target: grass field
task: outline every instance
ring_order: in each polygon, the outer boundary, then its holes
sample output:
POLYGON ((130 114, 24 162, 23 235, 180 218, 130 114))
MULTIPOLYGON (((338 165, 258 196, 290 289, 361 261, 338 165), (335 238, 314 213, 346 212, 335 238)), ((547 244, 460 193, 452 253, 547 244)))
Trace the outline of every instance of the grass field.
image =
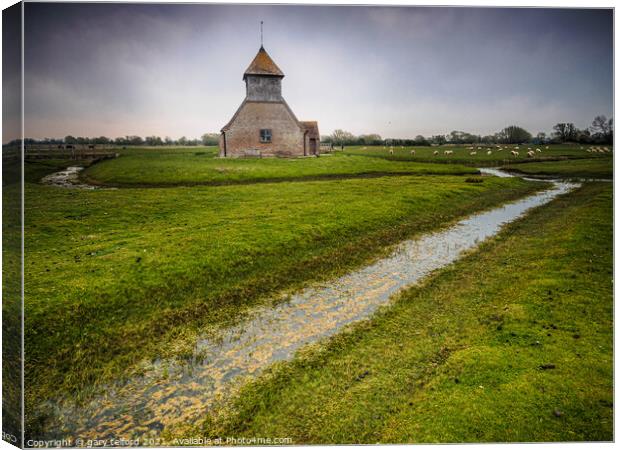
MULTIPOLYGON (((184 357, 192 347, 196 331, 237 321, 244 310, 278 290, 294 288, 310 280, 327 279, 384 254, 389 246, 413 235, 448 224, 456 218, 530 193, 543 185, 515 179, 489 179, 477 184, 467 183, 464 176, 395 176, 391 177, 286 183, 265 183, 237 186, 132 189, 81 191, 26 183, 25 263, 27 420, 33 431, 43 426, 35 416, 36 406, 44 399, 53 398, 63 392, 73 392, 78 398, 96 384, 115 379, 131 371, 134 363, 156 355, 184 357)), ((32 180, 56 169, 57 162, 27 168, 32 180)))
POLYGON ((452 174, 456 175, 476 173, 475 169, 461 165, 425 164, 379 159, 372 159, 340 153, 331 154, 316 158, 225 159, 215 158, 217 151, 213 146, 205 148, 156 148, 150 149, 130 148, 123 151, 120 158, 99 163, 89 168, 82 174, 82 178, 93 184, 130 187, 141 186, 216 185, 227 184, 254 183, 258 181, 297 181, 301 180, 357 177, 363 175, 406 174, 428 175, 439 174, 452 174))
MULTIPOLYGON (((76 190, 40 185, 40 177, 76 163, 59 159, 26 163, 25 279, 26 325, 26 420, 32 434, 46 428, 38 408, 44 400, 68 393, 80 400, 105 383, 134 374, 143 359, 190 357, 197 335, 241 321, 250 307, 270 301, 274 294, 345 273, 388 253, 393 243, 453 223, 456 219, 539 190, 548 184, 508 178, 485 177, 481 183, 469 183, 476 166, 501 165, 496 159, 480 159, 454 147, 455 157, 435 157, 437 164, 429 163, 433 149, 416 150, 415 161, 407 148, 394 151, 353 149, 318 158, 218 160, 214 148, 125 148, 120 158, 92 165, 83 172, 87 180, 121 187, 115 190, 76 190)), ((197 431, 208 434, 293 436, 297 443, 400 442, 580 439, 609 439, 610 390, 611 278, 611 185, 594 183, 515 224, 469 258, 437 274, 431 281, 402 295, 393 306, 369 321, 277 368, 260 383, 249 385, 228 415, 212 418, 197 431), (526 421, 533 415, 539 421, 532 427, 526 421), (555 364, 556 369, 536 369, 544 364, 555 364)), ((597 177, 612 173, 609 154, 581 159, 585 150, 558 147, 549 151, 553 162, 511 162, 509 169, 536 174, 597 177)))
POLYGON ((369 156, 396 161, 428 162, 473 165, 480 167, 498 166, 523 162, 589 158, 612 159, 611 153, 587 153, 588 146, 570 145, 551 145, 547 146, 525 145, 518 146, 519 156, 512 156, 510 152, 517 146, 514 145, 504 145, 502 151, 493 146, 474 146, 474 150, 470 150, 468 146, 416 147, 402 147, 397 146, 393 148, 393 154, 389 154, 389 148, 356 146, 345 147, 344 154, 369 156), (528 149, 534 150, 538 147, 542 152, 536 152, 534 159, 527 156, 528 149), (452 151, 453 155, 445 155, 443 151, 452 151), (415 155, 411 154, 411 150, 415 150, 415 155), (471 151, 475 151, 476 155, 471 155, 471 151), (436 150, 439 155, 433 155, 436 150), (487 154, 490 148, 491 154, 487 154))
POLYGON ((613 158, 597 158, 595 159, 585 159, 545 162, 526 163, 522 164, 504 166, 503 169, 508 171, 525 174, 533 176, 559 176, 565 178, 590 178, 609 179, 613 178, 613 158))
POLYGON ((393 306, 323 344, 305 351, 290 363, 277 366, 260 381, 244 387, 225 415, 213 416, 193 432, 201 436, 285 436, 293 438, 293 444, 456 442, 613 440, 613 395, 612 186, 608 183, 591 183, 508 226, 501 234, 464 259, 439 273, 422 285, 409 289, 396 299, 393 306))

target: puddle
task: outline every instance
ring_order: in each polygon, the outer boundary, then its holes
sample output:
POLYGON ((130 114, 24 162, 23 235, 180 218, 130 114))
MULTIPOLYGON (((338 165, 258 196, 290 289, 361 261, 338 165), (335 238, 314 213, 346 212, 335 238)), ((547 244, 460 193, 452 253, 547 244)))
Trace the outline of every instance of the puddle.
MULTIPOLYGON (((79 409, 69 401, 53 404, 53 437, 110 438, 157 437, 164 428, 195 422, 229 394, 247 377, 254 378, 273 362, 290 359, 300 347, 338 333, 346 325, 367 318, 381 306, 387 304, 392 295, 415 283, 435 270, 450 264, 468 250, 497 233, 502 226, 517 219, 530 209, 542 205, 580 185, 575 183, 555 181, 550 189, 488 211, 475 214, 446 229, 402 242, 389 257, 323 285, 308 287, 276 307, 263 307, 252 310, 246 321, 229 329, 217 341, 204 339, 197 342, 194 360, 186 366, 175 366, 170 362, 158 362, 147 370, 146 375, 132 380, 123 386, 111 387, 103 394, 79 409)), ((513 176, 493 169, 480 169, 486 175, 513 176)))

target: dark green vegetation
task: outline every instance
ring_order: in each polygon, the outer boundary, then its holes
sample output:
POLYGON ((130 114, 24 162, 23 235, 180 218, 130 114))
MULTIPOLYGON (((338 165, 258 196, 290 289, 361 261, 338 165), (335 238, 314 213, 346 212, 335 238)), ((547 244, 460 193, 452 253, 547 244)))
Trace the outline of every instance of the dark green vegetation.
POLYGON ((613 176, 613 160, 610 156, 609 158, 583 159, 546 162, 527 163, 502 167, 508 171, 526 174, 534 176, 557 176, 565 178, 588 178, 611 179, 613 176))
POLYGON ((2 392, 3 438, 15 445, 21 444, 21 424, 22 414, 21 401, 23 393, 21 386, 22 373, 21 346, 22 329, 21 296, 21 228, 22 222, 21 193, 21 164, 18 160, 3 159, 2 236, 2 313, 3 317, 2 330, 2 392))
MULTIPOLYGON (((244 310, 279 290, 297 287, 309 280, 326 279, 347 271, 385 253, 388 246, 410 236, 447 224, 459 217, 531 193, 543 185, 515 179, 489 179, 480 184, 466 183, 463 176, 395 176, 387 177, 287 183, 265 183, 237 186, 212 186, 84 191, 44 186, 31 181, 26 184, 25 263, 27 420, 32 431, 44 426, 36 417, 36 410, 44 399, 54 398, 64 392, 87 395, 90 386, 122 377, 144 357, 189 355, 196 331, 236 321, 244 310)), ((38 176, 55 170, 54 165, 29 167, 27 173, 38 176)), ((304 162, 280 162, 293 165, 304 162)), ((361 158, 371 163, 375 158, 361 158)))
POLYGON ((366 443, 613 440, 613 408, 612 187, 610 183, 591 183, 538 209, 509 226, 475 252, 398 297, 391 307, 321 345, 301 353, 292 363, 278 365, 262 380, 244 387, 228 414, 207 421, 198 431, 200 436, 290 436, 297 443, 366 443))
POLYGON ((475 169, 459 165, 446 166, 445 164, 414 164, 410 162, 392 161, 345 155, 341 153, 325 155, 318 158, 250 159, 231 159, 215 158, 218 149, 212 147, 201 148, 154 148, 150 149, 132 148, 122 151, 121 157, 94 165, 85 171, 81 178, 95 184, 129 187, 142 186, 216 185, 229 184, 252 183, 260 181, 286 181, 358 177, 362 175, 378 176, 389 174, 445 175, 450 174, 458 175, 475 173, 475 169))
POLYGON ((551 145, 547 146, 541 145, 528 144, 518 146, 519 156, 513 156, 510 152, 515 149, 516 145, 503 145, 501 151, 495 146, 484 145, 466 146, 418 147, 404 147, 396 146, 392 148, 394 154, 390 154, 390 148, 368 146, 346 147, 343 153, 353 155, 362 155, 397 161, 432 162, 472 165, 490 167, 523 162, 542 161, 553 161, 571 159, 591 158, 611 160, 611 153, 587 153, 588 146, 570 145, 551 145), (527 156, 528 148, 536 153, 533 158, 527 156), (453 151, 452 155, 445 155, 444 151, 453 151), (536 148, 540 149, 540 152, 536 152, 536 148), (415 154, 410 153, 415 149, 415 154), (490 148, 491 154, 487 154, 490 148), (475 155, 470 154, 475 151, 475 155), (437 151, 438 155, 433 154, 437 151))

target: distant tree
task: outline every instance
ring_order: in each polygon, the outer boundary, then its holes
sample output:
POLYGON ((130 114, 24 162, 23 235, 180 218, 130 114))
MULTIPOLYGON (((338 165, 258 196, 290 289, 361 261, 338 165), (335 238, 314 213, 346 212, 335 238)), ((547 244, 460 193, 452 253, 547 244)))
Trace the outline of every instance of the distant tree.
POLYGON ((183 136, 177 140, 178 145, 184 146, 187 145, 187 138, 184 136, 183 136))
POLYGON ((515 125, 512 125, 505 128, 498 133, 498 138, 499 142, 510 144, 522 143, 530 141, 532 138, 531 134, 523 128, 515 125))
POLYGON ((585 129, 581 130, 577 130, 576 141, 580 143, 588 143, 592 142, 592 137, 589 129, 585 129))
POLYGON ((149 146, 159 146, 163 145, 163 141, 162 141, 161 137, 155 136, 148 136, 144 138, 144 143, 149 146))
POLYGON ((438 145, 442 145, 446 143, 447 141, 446 136, 442 135, 435 135, 430 138, 431 143, 438 145))
POLYGON ((545 143, 546 141, 546 137, 547 137, 545 132, 538 132, 536 136, 536 141, 539 143, 545 143))
POLYGON ((595 117, 590 128, 593 137, 597 140, 606 143, 612 143, 613 139, 613 118, 607 119, 605 115, 600 115, 595 117))
POLYGON ((102 136, 99 137, 91 139, 92 142, 96 144, 108 144, 112 141, 108 137, 102 136))
POLYGON ((429 140, 425 138, 425 137, 421 135, 417 135, 415 138, 414 143, 413 145, 420 146, 429 146, 430 144, 429 140))
POLYGON ((573 123, 558 123, 553 127, 554 131, 554 137, 561 142, 576 141, 577 137, 578 130, 573 123))
POLYGON ((356 138, 352 133, 339 129, 335 129, 331 136, 333 144, 340 145, 349 144, 356 138))
POLYGON ((65 135, 64 142, 66 144, 75 144, 77 143, 77 139, 73 136, 70 135, 66 136, 65 135))
POLYGON ((219 134, 217 133, 206 133, 201 136, 201 144, 207 146, 214 145, 218 145, 219 141, 219 134))
POLYGON ((381 145, 382 143, 382 139, 380 135, 376 134, 368 134, 364 135, 360 135, 358 138, 360 146, 361 145, 381 145))

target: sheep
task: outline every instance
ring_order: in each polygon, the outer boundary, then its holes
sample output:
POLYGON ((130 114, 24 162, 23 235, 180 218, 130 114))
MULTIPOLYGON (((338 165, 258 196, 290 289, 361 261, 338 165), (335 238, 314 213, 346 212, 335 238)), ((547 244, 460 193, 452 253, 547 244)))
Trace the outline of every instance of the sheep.
POLYGON ((475 151, 471 151, 470 154, 472 156, 477 155, 477 152, 475 151))
POLYGON ((535 152, 531 150, 527 152, 528 157, 533 158, 535 156, 535 152))
POLYGON ((536 152, 537 152, 541 153, 542 151, 538 148, 536 148, 536 152))
POLYGON ((492 153, 491 149, 490 151, 489 149, 487 152, 487 155, 491 155, 492 153))
POLYGON ((549 146, 546 146, 545 149, 549 149, 549 146))
POLYGON ((410 153, 411 155, 415 155, 416 153, 416 151, 415 150, 411 150, 410 153))
POLYGON ((445 150, 444 153, 444 155, 450 155, 454 152, 451 150, 445 150))
POLYGON ((512 149, 511 154, 516 157, 519 156, 519 152, 514 150, 513 151, 512 149))
POLYGON ((438 155, 439 153, 439 151, 435 150, 433 153, 433 155, 438 155))
POLYGON ((393 155, 394 153, 393 149, 390 149, 389 151, 390 155, 393 155))

